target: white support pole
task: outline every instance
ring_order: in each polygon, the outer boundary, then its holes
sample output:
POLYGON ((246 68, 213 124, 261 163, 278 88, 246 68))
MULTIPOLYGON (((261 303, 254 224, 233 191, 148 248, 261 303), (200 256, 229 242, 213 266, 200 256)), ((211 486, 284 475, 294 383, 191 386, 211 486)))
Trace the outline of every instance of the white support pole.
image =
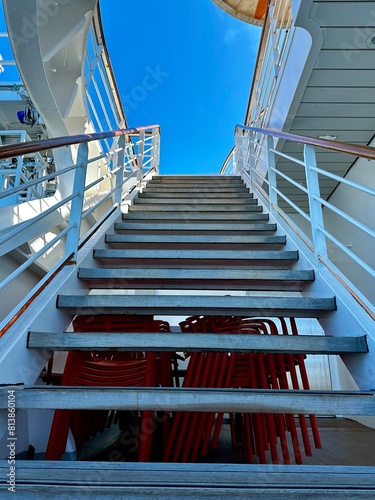
POLYGON ((122 200, 122 196, 124 177, 125 150, 126 142, 126 136, 122 135, 119 140, 118 146, 120 150, 117 154, 117 167, 118 169, 116 173, 115 180, 115 184, 116 190, 114 194, 114 203, 121 204, 122 200))
POLYGON ((248 173, 249 175, 251 184, 252 184, 254 180, 253 171, 255 164, 255 157, 254 136, 254 132, 250 131, 248 133, 249 142, 248 145, 248 164, 246 168, 245 169, 248 173))
POLYGON ((152 156, 151 169, 152 167, 157 175, 159 172, 159 156, 160 140, 160 136, 159 131, 156 127, 153 131, 152 138, 152 156))
POLYGON ((327 258, 327 247, 325 235, 320 231, 319 227, 324 228, 324 221, 321 202, 319 201, 320 195, 320 190, 318 174, 313 168, 316 168, 316 157, 314 148, 309 145, 304 145, 304 158, 306 173, 310 213, 312 237, 314 246, 314 252, 317 265, 319 265, 319 255, 325 259, 327 258))
POLYGON ((144 144, 145 138, 145 132, 144 130, 140 132, 139 137, 140 142, 138 148, 138 155, 137 162, 138 166, 137 175, 137 181, 141 183, 143 176, 143 170, 144 154, 144 150, 145 142, 144 144))
POLYGON ((241 176, 243 173, 244 168, 243 159, 243 153, 244 141, 243 130, 238 130, 236 144, 237 144, 236 149, 236 167, 238 171, 238 172, 241 176))
POLYGON ((73 187, 73 193, 75 196, 71 203, 71 208, 69 224, 71 228, 67 236, 66 245, 66 251, 65 249, 66 256, 72 255, 72 260, 76 260, 80 235, 81 221, 85 189, 88 155, 88 143, 81 143, 78 149, 77 160, 78 167, 75 172, 73 187))
POLYGON ((271 136, 267 136, 267 158, 268 170, 269 192, 269 201, 270 207, 269 207, 271 215, 275 211, 273 207, 277 206, 278 200, 276 189, 277 185, 277 181, 275 169, 276 165, 275 153, 273 151, 274 147, 274 138, 271 136))

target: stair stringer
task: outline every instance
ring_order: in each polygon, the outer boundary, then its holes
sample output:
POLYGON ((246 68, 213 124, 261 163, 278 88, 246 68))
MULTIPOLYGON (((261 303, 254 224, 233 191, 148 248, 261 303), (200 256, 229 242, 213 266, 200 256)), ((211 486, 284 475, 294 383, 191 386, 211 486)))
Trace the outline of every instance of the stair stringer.
POLYGON ((314 254, 307 245, 277 212, 270 213, 268 204, 262 194, 251 185, 246 178, 242 177, 245 183, 258 198, 259 204, 263 206, 264 213, 269 213, 270 221, 277 223, 277 230, 275 234, 286 234, 285 250, 298 249, 299 253, 299 258, 293 269, 313 268, 315 273, 315 280, 304 287, 300 295, 314 297, 332 295, 336 296, 336 304, 337 310, 318 320, 326 335, 333 336, 367 335, 369 353, 358 355, 351 354, 342 356, 343 361, 357 384, 361 390, 373 389, 375 385, 375 322, 349 291, 330 271, 322 262, 317 265, 314 254))

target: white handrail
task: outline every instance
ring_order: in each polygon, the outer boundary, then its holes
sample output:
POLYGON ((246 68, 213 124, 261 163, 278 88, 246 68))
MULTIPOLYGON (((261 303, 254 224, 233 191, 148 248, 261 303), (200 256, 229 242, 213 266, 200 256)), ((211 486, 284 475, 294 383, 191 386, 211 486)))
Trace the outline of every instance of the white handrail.
MULTIPOLYGON (((57 244, 64 246, 63 255, 57 264, 70 260, 75 261, 80 241, 87 236, 82 233, 82 220, 87 218, 88 214, 93 214, 104 202, 113 199, 107 212, 111 212, 114 206, 122 203, 133 189, 141 186, 142 179, 152 171, 157 174, 159 165, 159 126, 151 126, 138 129, 126 129, 120 133, 113 132, 111 136, 120 136, 119 146, 115 151, 111 151, 114 167, 112 171, 93 182, 86 184, 86 178, 88 159, 88 142, 96 139, 95 134, 91 136, 77 136, 71 139, 73 144, 78 137, 81 143, 78 152, 77 163, 38 179, 26 183, 22 186, 6 192, 0 193, 1 198, 11 197, 22 189, 27 189, 54 176, 59 177, 71 171, 75 172, 71 193, 61 200, 49 207, 45 207, 43 211, 34 217, 12 228, 0 237, 0 255, 6 255, 17 249, 23 243, 30 242, 31 248, 33 239, 38 236, 41 240, 50 230, 50 225, 47 221, 47 217, 57 213, 61 214, 65 209, 67 226, 63 229, 51 240, 36 251, 31 253, 24 263, 6 276, 0 283, 0 290, 4 288, 32 264, 45 255, 48 250, 57 244), (99 184, 109 178, 113 179, 111 188, 94 197, 94 204, 87 209, 82 210, 86 192, 95 185, 99 184), (144 155, 144 142, 151 140, 153 145, 144 155), (125 166, 131 165, 131 173, 125 166)), ((34 149, 39 147, 37 141, 29 144, 25 143, 14 145, 6 147, 6 155, 16 157, 18 147, 30 148, 33 143, 34 149)), ((41 141, 40 150, 45 149, 46 141, 41 141)), ((56 138, 48 141, 60 142, 65 138, 56 138)), ((100 213, 98 219, 103 220, 103 214, 100 213)))
MULTIPOLYGON (((298 232, 313 251, 317 268, 322 262, 338 273, 343 273, 337 261, 332 261, 335 249, 339 249, 349 258, 351 263, 367 273, 369 281, 375 278, 375 271, 373 262, 358 254, 341 241, 337 233, 340 222, 333 224, 330 219, 334 216, 371 240, 375 248, 375 230, 364 221, 359 220, 345 208, 336 206, 333 200, 327 201, 321 194, 321 179, 327 177, 360 193, 375 197, 375 191, 372 187, 325 170, 323 166, 317 166, 315 147, 325 148, 353 155, 355 160, 362 157, 375 160, 375 152, 374 148, 309 138, 272 130, 238 125, 236 129, 236 143, 232 159, 220 173, 227 174, 237 173, 242 176, 265 204, 270 213, 276 217, 280 215, 294 231, 297 225, 298 232), (303 143, 303 161, 275 149, 275 139, 281 139, 303 143), (289 166, 305 180, 299 183, 277 165, 280 158, 290 160, 289 166), (303 193, 306 202, 299 201, 295 195, 299 192, 303 193), (329 251, 327 245, 328 240, 332 246, 329 251), (287 181, 288 192, 283 182, 287 181), (295 191, 289 192, 292 185, 295 191), (267 165, 266 169, 259 164, 267 165), (263 141, 260 149, 259 141, 263 141)), ((355 290, 361 292, 361 284, 351 276, 350 280, 355 290)), ((375 303, 375 297, 364 293, 360 300, 375 303)), ((373 166, 369 163, 369 169, 373 166)))

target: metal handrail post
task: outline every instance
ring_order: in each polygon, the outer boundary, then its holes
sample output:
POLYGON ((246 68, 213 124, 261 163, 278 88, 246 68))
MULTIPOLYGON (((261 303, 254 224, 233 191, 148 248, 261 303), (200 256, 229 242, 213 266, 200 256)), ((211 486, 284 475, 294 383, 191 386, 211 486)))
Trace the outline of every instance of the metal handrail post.
POLYGON ((274 148, 274 138, 271 136, 267 136, 267 156, 268 170, 269 192, 269 196, 270 212, 273 213, 276 206, 277 206, 278 200, 276 188, 277 188, 277 179, 275 170, 276 164, 275 153, 273 152, 274 148))
POLYGON ((236 159, 236 165, 238 169, 238 173, 242 176, 244 168, 243 155, 244 139, 244 135, 240 130, 238 133, 237 141, 238 147, 236 148, 237 152, 236 159))
POLYGON ((326 237, 319 228, 324 228, 324 220, 323 216, 322 205, 319 200, 320 196, 320 189, 318 175, 316 171, 316 157, 314 147, 309 145, 304 145, 304 157, 308 194, 310 213, 312 237, 314 248, 315 259, 318 266, 320 261, 319 257, 327 258, 327 248, 326 237))
POLYGON ((153 150, 153 165, 152 165, 154 169, 156 174, 159 174, 159 170, 160 150, 160 134, 158 129, 154 129, 153 132, 153 138, 152 142, 153 150))
POLYGON ((246 169, 245 167, 245 171, 249 174, 250 182, 253 183, 253 168, 255 164, 255 159, 254 155, 255 151, 254 144, 254 133, 249 131, 248 135, 249 139, 248 144, 248 165, 246 169))
POLYGON ((121 204, 122 200, 122 196, 124 177, 125 152, 126 140, 126 135, 122 135, 119 140, 118 147, 119 145, 120 150, 117 154, 117 166, 118 168, 115 175, 115 185, 116 189, 114 193, 114 203, 121 204))
POLYGON ((78 149, 77 162, 80 166, 76 170, 74 180, 73 189, 74 197, 71 203, 71 209, 69 222, 70 230, 67 236, 66 245, 66 256, 72 255, 72 260, 76 260, 80 235, 81 221, 83 207, 85 188, 86 177, 88 157, 88 143, 81 143, 78 149))
POLYGON ((138 148, 138 155, 137 162, 138 166, 137 175, 137 181, 140 182, 142 181, 143 175, 144 152, 145 147, 144 149, 145 143, 144 145, 145 137, 145 132, 141 131, 139 135, 140 139, 140 142, 138 148))

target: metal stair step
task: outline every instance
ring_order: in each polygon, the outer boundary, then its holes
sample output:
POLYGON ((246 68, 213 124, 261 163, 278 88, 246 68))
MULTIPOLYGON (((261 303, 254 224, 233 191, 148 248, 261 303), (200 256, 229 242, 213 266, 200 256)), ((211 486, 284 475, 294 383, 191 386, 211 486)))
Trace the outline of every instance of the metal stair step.
POLYGON ((196 203, 192 204, 186 203, 185 204, 172 202, 167 204, 158 204, 156 208, 156 205, 140 203, 129 206, 129 212, 139 211, 140 212, 163 212, 161 211, 180 213, 184 214, 189 213, 218 212, 233 212, 237 213, 252 212, 262 212, 262 207, 258 205, 244 204, 235 204, 231 205, 219 204, 205 204, 196 203))
POLYGON ((71 294, 67 295, 58 295, 57 302, 57 307, 67 309, 76 314, 93 314, 94 309, 96 314, 153 314, 180 315, 208 314, 271 317, 279 316, 288 317, 319 317, 325 313, 335 310, 335 298, 327 298, 293 297, 280 296, 276 297, 250 296, 166 295, 78 295, 71 294))
POLYGON ((255 204, 258 202, 248 193, 236 192, 213 193, 211 192, 192 192, 190 189, 190 192, 180 192, 170 191, 165 193, 158 190, 152 191, 147 189, 139 194, 137 198, 142 199, 146 198, 151 199, 177 198, 184 201, 193 200, 204 200, 213 199, 219 202, 223 199, 237 200, 238 199, 244 199, 255 204))
POLYGON ((208 234, 200 235, 171 235, 167 233, 165 234, 141 234, 137 235, 117 234, 106 234, 104 242, 109 243, 123 244, 130 243, 152 243, 199 244, 239 244, 246 245, 261 244, 265 245, 272 244, 284 245, 286 242, 286 236, 254 235, 227 235, 223 234, 217 235, 206 235, 208 234))
POLYGON ((228 250, 186 250, 156 249, 152 248, 148 249, 106 249, 94 249, 93 254, 94 258, 103 259, 176 259, 201 260, 233 260, 237 261, 246 260, 285 261, 294 261, 298 260, 298 251, 284 251, 228 250))
POLYGON ((131 351, 138 352, 148 351, 161 352, 165 351, 176 352, 240 352, 310 354, 325 354, 364 353, 368 352, 366 336, 348 337, 329 337, 317 335, 264 335, 212 333, 165 333, 157 335, 150 333, 138 333, 76 332, 53 333, 51 332, 31 331, 28 335, 27 347, 32 348, 46 348, 56 351, 81 350, 92 351, 131 351))
MULTIPOLYGON (((191 187, 183 187, 163 185, 152 185, 148 184, 143 192, 154 192, 167 193, 171 192, 176 193, 191 193, 191 187)), ((206 189, 200 188, 201 193, 247 193, 250 197, 254 196, 252 192, 244 185, 236 187, 211 187, 206 189)))
POLYGON ((130 286, 134 288, 155 288, 159 289, 166 288, 195 289, 205 290, 210 289, 221 289, 230 290, 234 289, 271 290, 283 290, 287 289, 300 290, 304 282, 314 281, 314 272, 310 270, 257 269, 244 269, 222 268, 218 269, 174 268, 170 269, 156 268, 145 268, 123 267, 121 268, 79 268, 78 273, 79 278, 93 281, 96 288, 124 288, 130 286))
MULTIPOLYGON (((367 416, 375 414, 375 391, 349 391, 250 389, 242 389, 168 388, 93 387, 29 386, 21 388, 16 385, 7 389, 14 390, 18 409, 106 409, 153 411, 175 411, 191 411, 204 412, 211 411, 241 413, 242 412, 288 414, 316 414, 324 416, 341 415, 348 415, 367 416)), ((7 409, 7 402, 8 391, 0 391, 0 409, 7 409)))
POLYGON ((141 230, 162 231, 194 231, 195 233, 199 231, 230 231, 234 232, 243 231, 249 232, 250 231, 276 231, 276 224, 270 223, 245 223, 225 224, 196 221, 192 224, 188 222, 184 223, 183 222, 159 223, 155 221, 150 222, 140 222, 126 221, 124 222, 115 223, 114 228, 116 231, 127 230, 141 230))
MULTIPOLYGON (((178 500, 211 498, 217 500, 232 498, 286 500, 306 498, 317 500, 324 500, 328 498, 357 499, 371 498, 375 492, 375 467, 362 466, 288 465, 269 465, 209 463, 159 463, 125 462, 51 461, 35 461, 19 460, 17 464, 17 498, 29 499, 47 497, 59 499, 74 498, 88 498, 92 500, 124 498, 145 500, 159 498, 178 500)), ((4 460, 0 467, 1 487, 8 488, 9 464, 4 460)))
POLYGON ((160 184, 168 184, 181 183, 179 184, 187 183, 203 183, 209 186, 214 187, 218 185, 239 184, 244 184, 243 179, 239 176, 221 176, 213 175, 211 176, 154 176, 149 182, 160 184))
POLYGON ((240 192, 244 189, 246 189, 246 185, 242 183, 238 182, 233 182, 225 184, 216 184, 214 187, 210 184, 205 183, 201 182, 192 183, 184 182, 164 184, 160 183, 152 183, 152 181, 145 186, 145 190, 149 189, 158 190, 160 185, 161 186, 169 191, 175 189, 184 189, 189 188, 191 192, 198 192, 203 193, 210 192, 214 192, 214 189, 229 190, 233 189, 240 192))
POLYGON ((161 175, 155 176, 151 179, 153 180, 168 181, 184 179, 185 180, 190 180, 194 179, 203 180, 220 180, 224 181, 233 180, 238 180, 242 181, 241 175, 225 175, 225 176, 217 174, 200 175, 188 174, 175 175, 173 174, 167 174, 165 175, 161 175))
POLYGON ((181 222, 198 221, 200 220, 205 221, 220 221, 223 223, 231 223, 234 221, 240 222, 249 221, 269 221, 269 215, 257 212, 232 213, 224 212, 191 212, 187 213, 165 212, 154 211, 144 212, 131 211, 128 213, 123 213, 122 218, 127 221, 136 220, 157 220, 163 223, 175 220, 180 220, 181 222))
POLYGON ((250 197, 242 198, 212 198, 197 196, 192 195, 191 198, 180 198, 182 197, 174 198, 173 197, 167 198, 155 198, 141 197, 134 200, 135 204, 170 204, 183 205, 187 203, 192 204, 195 202, 200 204, 211 205, 209 204, 218 205, 234 204, 237 205, 257 205, 257 200, 250 197))

